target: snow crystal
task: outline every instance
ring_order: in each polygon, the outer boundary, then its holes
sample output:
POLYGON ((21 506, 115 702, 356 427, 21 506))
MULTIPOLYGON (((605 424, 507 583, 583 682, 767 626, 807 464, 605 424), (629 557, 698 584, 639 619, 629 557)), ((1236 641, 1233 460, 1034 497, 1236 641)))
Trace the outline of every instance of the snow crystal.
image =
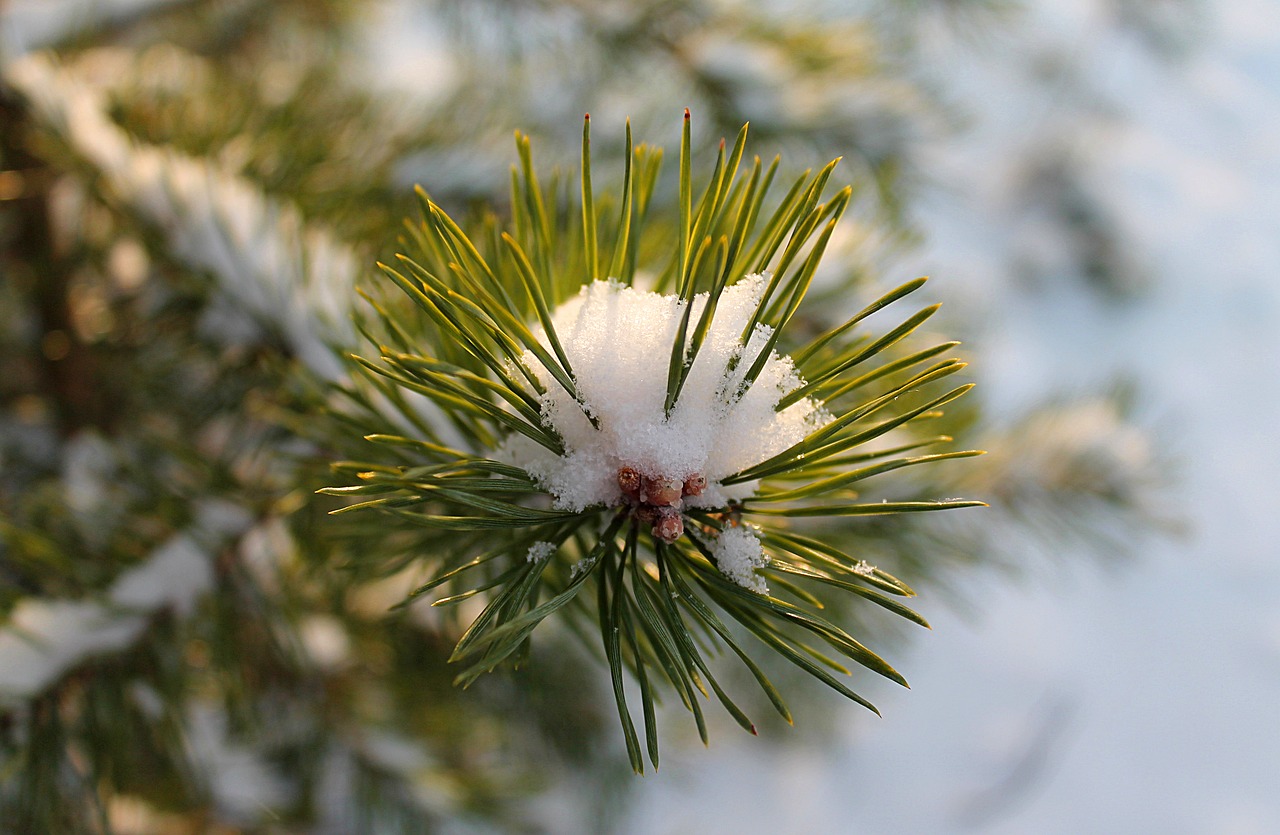
MULTIPOLYGON (((744 352, 740 338, 767 284, 766 277, 754 274, 725 289, 718 303, 713 321, 669 419, 664 412, 670 354, 686 304, 676 296, 643 291, 612 281, 591 283, 555 311, 552 321, 570 364, 579 394, 601 427, 596 429, 566 390, 527 351, 523 359, 546 386, 541 415, 563 438, 567 452, 560 457, 522 436, 512 436, 503 446, 503 455, 532 474, 553 496, 557 507, 573 511, 623 501, 617 473, 626 466, 648 477, 681 480, 703 476, 708 484, 700 495, 687 497, 687 506, 716 507, 753 493, 754 483, 722 487, 718 480, 784 451, 830 418, 818 403, 806 398, 779 412, 774 408, 782 397, 802 384, 791 359, 773 352, 755 382, 740 399, 733 399, 744 375, 772 333, 766 325, 756 325, 744 352)), ((691 333, 708 299, 705 293, 692 300, 691 333)))
POLYGON ((538 563, 544 561, 554 553, 557 547, 554 543, 543 541, 539 541, 534 543, 530 546, 526 555, 526 560, 531 563, 538 563))
POLYGON ((871 565, 865 560, 861 560, 853 567, 853 572, 861 576, 873 576, 876 571, 876 567, 871 565))
POLYGON ((754 530, 746 526, 727 527, 711 545, 711 552, 718 568, 727 578, 752 591, 762 594, 767 594, 768 590, 763 578, 755 572, 769 563, 769 557, 763 550, 759 539, 754 530))

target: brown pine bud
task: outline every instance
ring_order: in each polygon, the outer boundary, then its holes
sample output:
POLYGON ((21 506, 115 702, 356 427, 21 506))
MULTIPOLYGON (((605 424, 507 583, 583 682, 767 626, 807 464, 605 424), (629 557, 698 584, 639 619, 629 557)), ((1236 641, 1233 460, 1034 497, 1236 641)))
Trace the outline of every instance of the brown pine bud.
POLYGON ((652 529, 653 536, 667 543, 674 543, 684 532, 683 520, 679 512, 665 509, 660 512, 657 520, 652 529))
POLYGON ((708 483, 704 475, 697 473, 686 478, 683 484, 683 496, 700 496, 708 483))
POLYGON ((618 470, 617 478, 618 484, 623 493, 630 499, 638 501, 642 483, 642 477, 639 472, 629 467, 623 467, 618 470))
POLYGON ((643 524, 652 525, 656 524, 659 517, 659 510, 651 505, 641 504, 635 507, 634 513, 635 518, 643 524))
POLYGON ((672 506, 681 499, 683 491, 683 481, 663 477, 655 478, 644 477, 640 493, 640 501, 657 506, 672 506))

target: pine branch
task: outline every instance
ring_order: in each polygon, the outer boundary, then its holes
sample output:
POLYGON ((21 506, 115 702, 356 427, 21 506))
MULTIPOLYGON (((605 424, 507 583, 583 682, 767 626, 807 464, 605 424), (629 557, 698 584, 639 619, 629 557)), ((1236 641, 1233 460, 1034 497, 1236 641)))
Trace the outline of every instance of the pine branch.
MULTIPOLYGON (((860 321, 920 288, 922 280, 901 286, 800 350, 802 378, 779 350, 853 190, 822 198, 835 163, 800 177, 771 212, 766 205, 777 161, 762 182, 759 159, 742 175, 745 127, 726 158, 724 145, 696 204, 687 113, 678 174, 679 225, 658 283, 678 290, 668 297, 634 285, 642 267, 606 281, 597 273, 607 240, 615 241, 612 269, 651 249, 631 203, 639 167, 628 136, 620 215, 603 210, 613 203, 592 172, 589 119, 584 127, 581 198, 570 212, 560 210, 558 186, 540 184, 528 139, 518 134, 510 232, 490 224, 474 238, 424 194, 424 217, 410 226, 404 271, 385 271, 417 307, 378 303, 383 330, 405 347, 358 363, 397 387, 424 394, 446 410, 474 451, 459 457, 428 439, 398 438, 381 448, 393 457, 339 465, 360 482, 324 490, 352 501, 337 511, 378 512, 428 529, 475 534, 476 539, 422 557, 437 573, 405 602, 434 594, 438 607, 478 596, 488 602, 453 650, 464 685, 524 651, 540 623, 575 609, 594 585, 595 614, 632 768, 658 764, 653 701, 661 687, 672 687, 705 735, 699 699, 710 694, 749 732, 755 727, 716 680, 693 631, 734 650, 784 717, 791 714, 735 634, 739 629, 858 702, 871 705, 813 663, 845 669, 802 638, 804 633, 872 671, 905 685, 900 674, 841 627, 816 613, 825 597, 841 593, 918 624, 924 619, 887 595, 910 595, 907 585, 881 570, 790 531, 807 517, 865 517, 982 506, 957 499, 860 502, 852 488, 865 479, 979 454, 970 450, 903 458, 865 446, 913 421, 931 418, 970 386, 937 394, 934 384, 964 367, 954 359, 915 369, 955 343, 904 355, 896 349, 937 309, 929 306, 879 338, 860 335, 860 321), (639 684, 644 742, 631 717, 623 679, 628 674, 639 684), (834 416, 815 395, 841 400, 834 416)), ((394 433, 363 423, 361 434, 390 441, 394 433)))
POLYGON ((246 180, 219 170, 213 163, 133 141, 107 117, 104 90, 40 54, 30 54, 5 67, 5 79, 22 93, 40 120, 103 178, 107 198, 168 236, 171 251, 193 269, 211 275, 221 292, 249 316, 283 335, 303 363, 324 380, 340 376, 339 352, 356 341, 349 319, 359 258, 348 248, 319 229, 309 228, 294 207, 267 198, 246 180))

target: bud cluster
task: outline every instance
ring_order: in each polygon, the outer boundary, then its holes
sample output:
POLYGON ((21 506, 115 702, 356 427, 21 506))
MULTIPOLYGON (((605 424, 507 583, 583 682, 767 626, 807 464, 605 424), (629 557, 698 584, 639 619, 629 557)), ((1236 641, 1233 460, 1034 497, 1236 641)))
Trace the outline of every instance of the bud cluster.
POLYGON ((668 543, 674 542, 683 534, 684 528, 681 512, 684 498, 701 495, 707 484, 706 477, 698 472, 684 479, 643 475, 633 468, 623 466, 617 473, 618 485, 627 501, 632 506, 635 519, 651 526, 653 536, 668 543))

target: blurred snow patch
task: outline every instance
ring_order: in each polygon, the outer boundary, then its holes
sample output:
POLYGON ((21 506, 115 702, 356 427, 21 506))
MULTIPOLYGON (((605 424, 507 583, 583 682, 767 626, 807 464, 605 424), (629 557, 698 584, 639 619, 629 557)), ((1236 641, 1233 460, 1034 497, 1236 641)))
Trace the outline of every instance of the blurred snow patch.
POLYGON ((225 713, 211 706, 195 707, 187 717, 186 727, 188 748, 194 762, 207 782, 215 803, 225 815, 239 820, 258 821, 264 809, 280 805, 288 795, 279 778, 257 752, 231 738, 225 713))
POLYGON ((189 617, 200 598, 213 587, 211 556, 221 544, 241 531, 249 519, 241 510, 225 503, 206 502, 197 507, 198 522, 189 531, 170 538, 141 563, 120 574, 100 598, 79 600, 54 600, 30 598, 18 602, 0 631, 0 699, 26 699, 41 693, 73 667, 94 656, 126 649, 140 637, 151 615, 170 608, 178 617, 189 617))
POLYGON ((115 456, 110 444, 97 433, 92 431, 85 431, 76 435, 66 444, 62 469, 62 478, 65 486, 67 503, 76 515, 89 515, 94 513, 107 497, 107 485, 115 469, 115 456))
POLYGON ((0 6, 0 49, 11 55, 19 55, 28 50, 51 44, 80 32, 91 31, 110 21, 129 15, 175 3, 178 0, 9 0, 0 6))
POLYGON ((178 536, 156 550, 146 563, 125 573, 112 586, 109 599, 119 607, 148 612, 170 606, 180 618, 190 616, 199 597, 212 588, 213 576, 209 556, 187 536, 178 536))
POLYGON ((12 611, 8 622, 0 632, 0 698, 27 699, 43 691, 65 672, 89 656, 122 649, 132 643, 140 633, 145 623, 143 616, 118 614, 101 603, 89 601, 47 601, 30 599, 19 602, 12 611))
POLYGON ((351 646, 350 637, 340 621, 332 616, 322 615, 311 615, 302 621, 299 631, 299 637, 307 653, 316 664, 322 668, 331 670, 341 666, 350 658, 351 646))

